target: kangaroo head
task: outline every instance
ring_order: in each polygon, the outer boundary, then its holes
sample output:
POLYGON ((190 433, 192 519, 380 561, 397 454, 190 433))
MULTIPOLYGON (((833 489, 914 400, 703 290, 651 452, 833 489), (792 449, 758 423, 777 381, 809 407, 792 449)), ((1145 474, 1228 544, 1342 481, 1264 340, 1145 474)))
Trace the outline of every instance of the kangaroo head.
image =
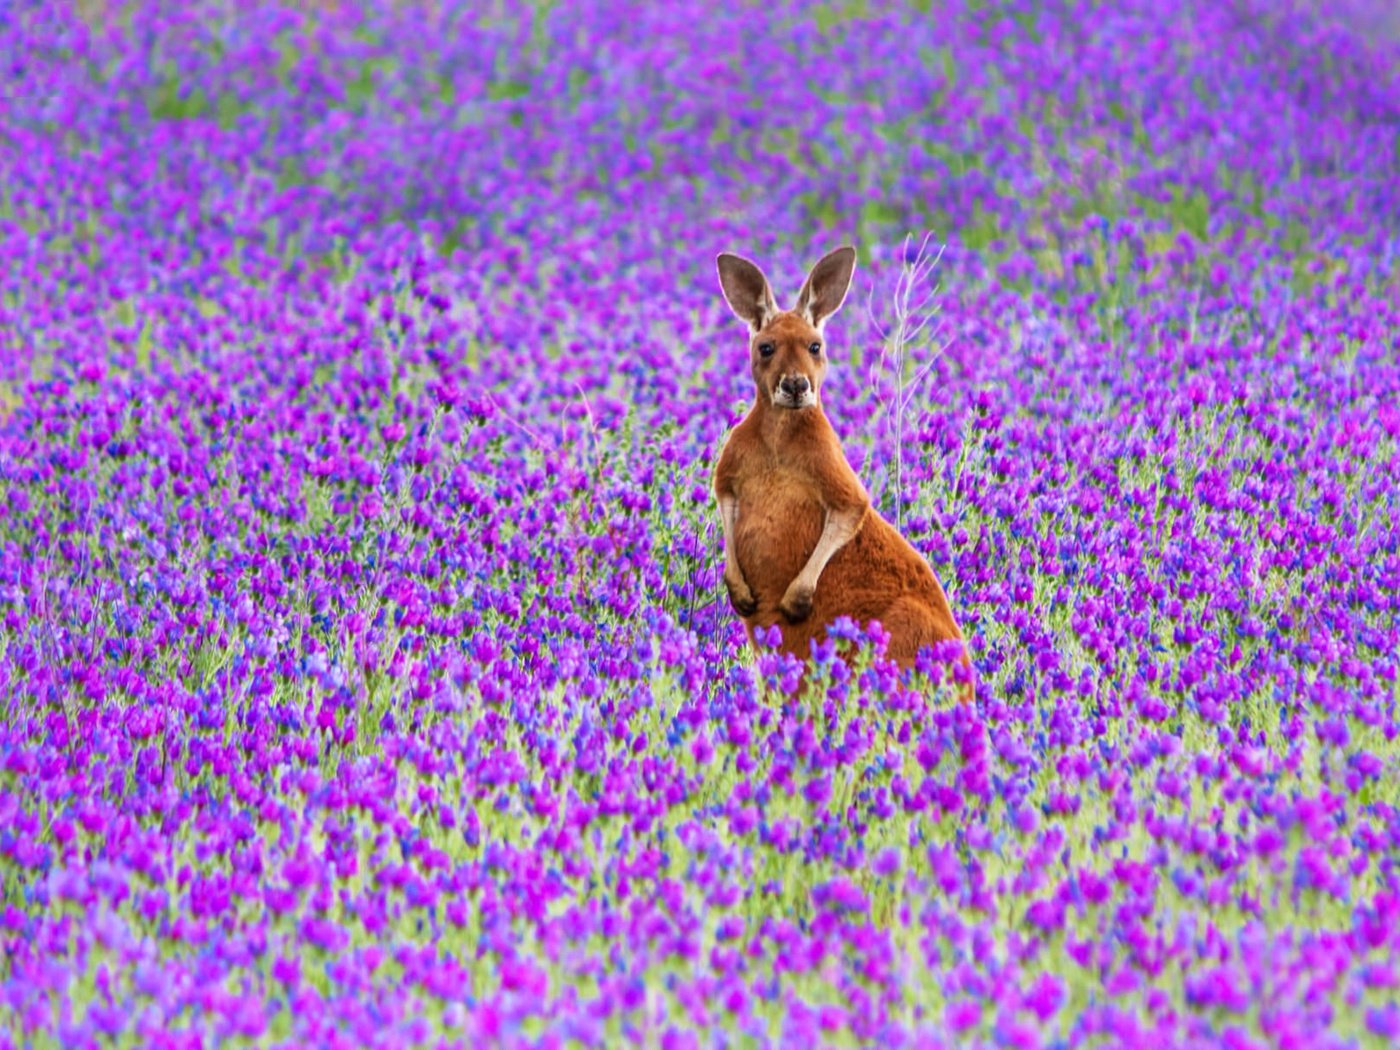
POLYGON ((750 366, 759 397, 778 409, 799 410, 818 405, 820 386, 826 371, 826 351, 823 335, 825 321, 840 308, 849 289, 855 262, 855 249, 845 245, 825 255, 811 270, 799 293, 795 308, 789 311, 779 311, 768 279, 752 261, 726 252, 716 258, 721 290, 732 311, 750 328, 750 366))

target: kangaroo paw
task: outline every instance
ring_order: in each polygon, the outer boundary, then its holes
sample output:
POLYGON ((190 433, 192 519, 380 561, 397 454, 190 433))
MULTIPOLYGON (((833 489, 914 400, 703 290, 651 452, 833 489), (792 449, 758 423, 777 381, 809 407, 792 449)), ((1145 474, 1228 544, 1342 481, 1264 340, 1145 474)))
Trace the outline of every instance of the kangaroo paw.
POLYGON ((799 622, 806 619, 811 613, 814 593, 814 589, 794 583, 786 592, 779 607, 780 612, 790 621, 799 622))
POLYGON ((746 582, 742 580, 734 581, 727 577, 724 580, 731 605, 737 614, 745 618, 756 612, 758 605, 756 598, 751 591, 746 582))

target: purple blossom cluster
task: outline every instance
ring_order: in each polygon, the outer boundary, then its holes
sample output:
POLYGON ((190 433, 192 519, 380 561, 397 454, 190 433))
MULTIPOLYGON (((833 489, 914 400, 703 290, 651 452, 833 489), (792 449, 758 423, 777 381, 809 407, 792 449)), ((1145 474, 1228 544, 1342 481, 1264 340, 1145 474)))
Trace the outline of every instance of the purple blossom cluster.
POLYGON ((0 162, 0 1029, 14 1046, 754 1045, 1351 1047, 1400 1041, 1400 525, 1400 27, 1386 2, 1107 3, 566 4, 83 2, 2 12, 7 96, 0 162), (853 295, 831 326, 826 407, 874 501, 936 568, 967 635, 979 678, 975 706, 954 703, 935 659, 906 676, 883 659, 880 625, 838 622, 810 665, 747 641, 725 598, 709 477, 721 440, 747 407, 746 349, 713 276, 719 250, 759 256, 787 294, 820 252, 847 239, 861 252, 853 295))

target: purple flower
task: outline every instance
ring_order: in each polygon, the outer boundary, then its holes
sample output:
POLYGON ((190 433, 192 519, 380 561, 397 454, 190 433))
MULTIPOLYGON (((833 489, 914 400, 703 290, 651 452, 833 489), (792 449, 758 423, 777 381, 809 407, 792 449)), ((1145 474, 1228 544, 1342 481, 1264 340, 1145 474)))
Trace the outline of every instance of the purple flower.
POLYGON ((819 807, 824 805, 831 798, 831 777, 829 773, 807 783, 803 790, 804 797, 811 805, 819 807))
POLYGON ((871 863, 871 871, 880 878, 888 878, 894 875, 901 869, 901 858, 900 851, 893 847, 887 847, 879 852, 871 863))
POLYGON ((1391 1040, 1400 1039, 1400 1007, 1392 1002, 1380 1007, 1373 1007, 1366 1010, 1365 1020, 1367 1030, 1373 1034, 1391 1040))
POLYGON ((981 1006, 974 1001, 966 1000, 961 1000, 949 1003, 945 1008, 944 1018, 949 1030, 955 1033, 961 1033, 979 1024, 981 1017, 981 1006))
POLYGON ((847 879, 835 879, 813 887, 812 898, 815 905, 819 908, 836 912, 845 911, 863 912, 869 909, 869 903, 864 893, 847 879))
POLYGON ((708 764, 713 757, 714 751, 707 734, 701 733, 694 738, 691 745, 691 752, 695 762, 701 766, 708 764))

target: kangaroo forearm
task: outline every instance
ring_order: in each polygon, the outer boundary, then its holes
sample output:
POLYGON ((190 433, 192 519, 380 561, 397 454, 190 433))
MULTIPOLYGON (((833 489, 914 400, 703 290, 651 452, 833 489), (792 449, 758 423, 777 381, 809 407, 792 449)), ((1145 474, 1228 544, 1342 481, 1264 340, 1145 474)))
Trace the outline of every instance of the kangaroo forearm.
POLYGON ((725 549, 725 568, 726 574, 742 577, 737 560, 735 539, 736 525, 738 513, 738 502, 735 496, 728 494, 723 494, 718 497, 722 532, 725 549))
POLYGON ((800 585, 814 590, 822 573, 832 557, 856 536, 864 520, 864 508, 857 510, 828 511, 823 530, 813 551, 797 579, 800 585))

